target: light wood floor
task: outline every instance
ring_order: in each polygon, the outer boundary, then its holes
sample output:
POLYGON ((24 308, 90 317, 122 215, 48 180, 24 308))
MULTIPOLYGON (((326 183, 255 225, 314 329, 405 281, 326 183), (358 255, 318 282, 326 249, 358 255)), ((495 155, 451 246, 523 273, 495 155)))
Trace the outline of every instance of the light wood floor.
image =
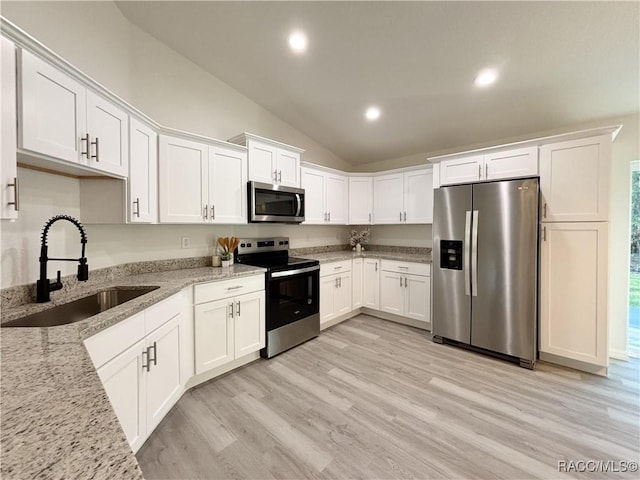
MULTIPOLYGON (((261 360, 188 391, 137 454, 146 480, 168 478, 179 479, 332 479, 353 478, 372 479, 477 478, 483 479, 570 478, 558 472, 558 460, 639 460, 639 360, 612 363, 608 379, 540 363, 533 372, 505 362, 449 346, 434 344, 423 331, 362 315, 323 332, 320 337, 269 360, 261 360)), ((604 478, 604 474, 576 473, 573 478, 604 478)), ((615 478, 637 478, 628 473, 615 478)))

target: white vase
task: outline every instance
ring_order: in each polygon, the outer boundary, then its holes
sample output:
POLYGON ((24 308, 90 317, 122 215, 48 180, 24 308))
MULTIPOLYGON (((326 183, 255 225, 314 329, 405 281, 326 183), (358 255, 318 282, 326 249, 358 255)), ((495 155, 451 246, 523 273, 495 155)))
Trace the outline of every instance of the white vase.
POLYGON ((231 262, 231 260, 222 260, 221 263, 223 268, 228 268, 230 266, 231 262))
POLYGON ((362 248, 361 244, 357 243, 359 244, 356 244, 355 248, 356 254, 360 254, 362 250, 362 248))

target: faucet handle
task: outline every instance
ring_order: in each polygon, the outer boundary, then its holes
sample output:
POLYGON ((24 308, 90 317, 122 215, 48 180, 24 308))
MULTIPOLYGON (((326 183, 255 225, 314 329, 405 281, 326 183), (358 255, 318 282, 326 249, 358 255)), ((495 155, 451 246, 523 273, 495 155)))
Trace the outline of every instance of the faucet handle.
POLYGON ((59 269, 57 272, 57 278, 56 283, 61 284, 61 272, 59 269))
POLYGON ((80 281, 87 281, 88 279, 88 265, 85 263, 81 263, 78 267, 77 279, 80 281))
POLYGON ((54 291, 62 289, 61 275, 61 271, 59 269, 57 272, 57 280, 54 282, 50 282, 49 285, 49 291, 54 291))

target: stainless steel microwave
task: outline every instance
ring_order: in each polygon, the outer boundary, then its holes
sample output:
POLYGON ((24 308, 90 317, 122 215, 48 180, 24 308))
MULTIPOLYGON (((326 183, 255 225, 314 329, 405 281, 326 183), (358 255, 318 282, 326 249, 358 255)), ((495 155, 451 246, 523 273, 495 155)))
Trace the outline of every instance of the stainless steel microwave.
POLYGON ((305 219, 305 196, 304 189, 288 187, 257 182, 248 182, 248 220, 252 223, 264 222, 275 223, 302 223, 305 219))

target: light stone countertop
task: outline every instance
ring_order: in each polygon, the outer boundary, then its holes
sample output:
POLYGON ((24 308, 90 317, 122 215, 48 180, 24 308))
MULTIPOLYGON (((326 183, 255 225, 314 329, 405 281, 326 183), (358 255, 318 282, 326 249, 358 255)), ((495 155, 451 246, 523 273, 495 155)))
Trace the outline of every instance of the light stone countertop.
POLYGON ((2 323, 115 286, 160 286, 156 290, 80 322, 48 328, 3 328, 0 333, 1 383, 0 393, 2 458, 0 476, 4 479, 45 478, 141 479, 142 473, 126 439, 83 342, 88 337, 194 284, 264 273, 265 269, 236 264, 228 269, 206 267, 141 274, 117 278, 105 284, 75 288, 49 304, 32 304, 2 310, 2 323))
POLYGON ((322 264, 358 258, 370 258, 419 263, 432 263, 432 258, 431 254, 399 253, 386 251, 366 250, 358 254, 354 251, 346 250, 332 252, 301 254, 297 256, 317 260, 322 264))

